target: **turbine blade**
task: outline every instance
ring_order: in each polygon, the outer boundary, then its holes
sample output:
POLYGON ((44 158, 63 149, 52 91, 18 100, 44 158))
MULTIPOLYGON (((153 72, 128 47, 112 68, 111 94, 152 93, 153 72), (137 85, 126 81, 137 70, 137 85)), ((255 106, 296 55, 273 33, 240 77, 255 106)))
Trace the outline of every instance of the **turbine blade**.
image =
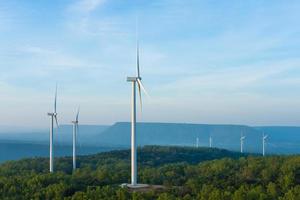
POLYGON ((77 139, 76 140, 76 144, 78 144, 79 148, 77 149, 81 149, 82 145, 81 141, 78 135, 79 131, 79 125, 77 122, 76 127, 76 135, 77 139))
POLYGON ((142 110, 142 100, 141 87, 139 83, 137 84, 138 86, 138 90, 140 102, 141 112, 142 110))
POLYGON ((139 42, 137 39, 137 53, 136 51, 137 55, 137 64, 136 62, 137 66, 137 77, 140 77, 140 71, 139 58, 139 42))
POLYGON ((76 134, 78 134, 79 130, 79 126, 77 122, 76 124, 76 134))
POLYGON ((76 137, 75 143, 76 147, 78 142, 78 137, 79 127, 78 123, 76 123, 75 128, 75 136, 76 134, 75 138, 76 137))
POLYGON ((55 114, 55 120, 57 128, 59 127, 57 116, 55 114))
POLYGON ((77 123, 78 121, 80 109, 80 107, 78 107, 76 118, 77 123))
POLYGON ((57 83, 56 86, 55 94, 54 105, 54 113, 56 113, 57 109, 57 83))
POLYGON ((136 50, 136 54, 137 58, 136 56, 137 61, 136 65, 137 69, 137 77, 140 77, 140 72, 139 57, 139 41, 138 26, 138 17, 136 17, 136 46, 137 44, 136 50))
POLYGON ((148 93, 145 89, 140 79, 137 79, 138 83, 138 84, 146 95, 149 97, 150 97, 148 93))
POLYGON ((267 135, 263 138, 266 139, 268 138, 268 135, 267 135))

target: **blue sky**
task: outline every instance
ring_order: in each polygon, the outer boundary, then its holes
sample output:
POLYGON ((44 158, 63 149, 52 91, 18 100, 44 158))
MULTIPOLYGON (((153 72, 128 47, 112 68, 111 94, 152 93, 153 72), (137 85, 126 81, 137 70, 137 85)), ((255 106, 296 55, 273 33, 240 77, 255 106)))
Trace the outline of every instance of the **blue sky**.
POLYGON ((141 47, 141 67, 144 83, 150 94, 151 98, 144 98, 144 109, 142 115, 139 111, 139 120, 144 121, 199 123, 221 123, 259 125, 299 125, 300 121, 300 57, 300 28, 299 19, 300 1, 258 0, 249 1, 147 0, 66 0, 38 1, 2 0, 0 6, 0 107, 2 114, 0 118, 0 125, 11 126, 48 127, 46 112, 51 111, 55 82, 59 84, 59 100, 58 107, 61 123, 68 123, 74 117, 77 105, 81 106, 81 122, 85 124, 111 124, 117 121, 130 121, 130 85, 126 81, 126 76, 135 74, 135 27, 136 15, 139 19, 139 31, 141 47))

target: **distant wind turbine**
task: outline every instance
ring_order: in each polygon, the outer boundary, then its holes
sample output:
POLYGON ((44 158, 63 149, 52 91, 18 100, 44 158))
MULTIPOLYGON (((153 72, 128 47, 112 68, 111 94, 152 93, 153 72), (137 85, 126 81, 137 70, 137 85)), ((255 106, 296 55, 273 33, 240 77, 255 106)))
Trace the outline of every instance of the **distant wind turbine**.
POLYGON ((240 149, 241 153, 243 153, 244 141, 246 137, 247 136, 243 136, 243 133, 241 133, 240 142, 240 149))
POLYGON ((49 144, 50 148, 50 160, 49 164, 50 172, 51 174, 53 171, 53 137, 54 123, 54 119, 57 127, 58 128, 59 124, 58 126, 57 113, 57 84, 56 86, 55 94, 54 105, 54 111, 52 113, 48 113, 48 116, 50 116, 50 141, 49 139, 50 145, 49 144))
POLYGON ((199 137, 197 137, 196 140, 196 146, 198 149, 199 145, 199 137))
POLYGON ((212 144, 213 140, 212 141, 212 136, 210 136, 209 139, 209 147, 212 148, 212 144))
POLYGON ((262 141, 263 147, 263 156, 265 156, 265 149, 266 141, 268 137, 268 135, 266 135, 263 133, 262 141))
POLYGON ((142 98, 141 89, 147 95, 148 95, 142 83, 142 79, 140 75, 139 56, 139 42, 137 39, 137 52, 136 50, 137 56, 137 60, 136 64, 137 76, 133 77, 127 77, 127 81, 132 83, 132 99, 131 128, 131 185, 129 186, 136 187, 140 187, 141 185, 142 184, 137 185, 137 156, 136 147, 137 149, 136 140, 136 85, 138 88, 138 92, 141 106, 142 108, 142 98))
POLYGON ((76 168, 76 146, 77 142, 78 126, 79 110, 79 108, 78 108, 76 116, 75 121, 72 121, 73 127, 73 170, 77 169, 76 168))

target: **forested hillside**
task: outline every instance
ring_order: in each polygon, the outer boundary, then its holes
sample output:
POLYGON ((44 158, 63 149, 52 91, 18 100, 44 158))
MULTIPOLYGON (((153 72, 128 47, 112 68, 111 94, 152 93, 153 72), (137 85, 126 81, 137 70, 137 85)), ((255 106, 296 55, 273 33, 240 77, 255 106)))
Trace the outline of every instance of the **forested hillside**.
POLYGON ((232 199, 236 200, 245 199, 300 199, 300 156, 282 156, 262 157, 250 155, 244 155, 224 150, 201 148, 190 148, 168 147, 148 146, 139 150, 139 182, 165 186, 165 190, 142 192, 133 192, 118 187, 122 183, 130 182, 130 150, 106 152, 91 156, 83 156, 79 158, 79 169, 72 173, 71 158, 62 158, 55 160, 56 173, 48 174, 48 159, 40 158, 6 162, 0 166, 0 199, 97 199, 126 200, 124 199, 148 200, 157 199, 162 200, 183 199, 187 200, 192 199, 211 200, 232 199))

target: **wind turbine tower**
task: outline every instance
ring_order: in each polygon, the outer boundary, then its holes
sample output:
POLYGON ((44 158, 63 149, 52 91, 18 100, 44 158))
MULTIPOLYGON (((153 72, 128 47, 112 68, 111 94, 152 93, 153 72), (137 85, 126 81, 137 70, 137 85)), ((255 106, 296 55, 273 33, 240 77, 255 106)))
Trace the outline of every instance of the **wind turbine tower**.
POLYGON ((136 147, 137 149, 136 140, 136 85, 138 88, 138 92, 141 106, 142 108, 142 98, 141 89, 147 96, 147 93, 142 83, 142 79, 140 75, 139 56, 139 42, 137 39, 137 49, 136 54, 137 58, 136 65, 137 75, 134 77, 127 77, 127 82, 131 82, 132 86, 132 98, 131 107, 132 105, 131 112, 131 185, 127 185, 130 187, 141 187, 146 186, 141 184, 137 184, 137 154, 136 147))
POLYGON ((73 127, 73 170, 77 169, 76 168, 76 146, 77 142, 78 126, 79 111, 79 107, 76 115, 75 121, 72 121, 73 127))
POLYGON ((266 141, 268 137, 268 135, 266 135, 263 133, 262 141, 263 147, 263 156, 265 156, 265 149, 266 141))
POLYGON ((198 149, 199 145, 199 137, 197 137, 196 140, 196 146, 198 149))
POLYGON ((246 137, 245 135, 244 137, 242 132, 240 139, 240 150, 242 154, 243 152, 244 148, 243 150, 244 146, 244 141, 246 137))
POLYGON ((213 140, 212 141, 212 136, 210 136, 209 139, 209 147, 212 148, 212 144, 213 140))
POLYGON ((48 115, 50 118, 50 134, 49 143, 50 150, 49 148, 50 153, 49 168, 50 173, 52 173, 54 171, 53 166, 53 139, 54 123, 54 119, 57 127, 58 128, 59 124, 58 126, 57 113, 57 85, 56 87, 55 93, 54 106, 54 111, 52 113, 48 113, 48 115))

